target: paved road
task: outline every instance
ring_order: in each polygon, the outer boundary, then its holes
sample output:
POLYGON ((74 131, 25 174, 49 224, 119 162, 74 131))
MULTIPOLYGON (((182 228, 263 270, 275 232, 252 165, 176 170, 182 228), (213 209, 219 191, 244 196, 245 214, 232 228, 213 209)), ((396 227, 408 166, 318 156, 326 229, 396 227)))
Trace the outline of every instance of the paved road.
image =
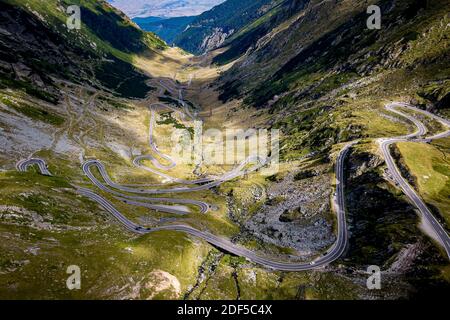
POLYGON ((26 172, 28 168, 29 167, 33 165, 37 165, 41 173, 42 174, 48 176, 52 176, 44 160, 37 158, 29 158, 31 159, 27 159, 19 161, 16 166, 17 170, 21 172, 26 172))
POLYGON ((149 145, 152 151, 156 154, 161 158, 170 163, 169 165, 164 165, 160 163, 157 159, 150 155, 144 156, 145 158, 151 160, 154 165, 158 168, 162 170, 169 170, 175 167, 176 165, 175 161, 170 157, 160 152, 154 140, 154 134, 153 134, 155 122, 156 120, 155 111, 152 106, 151 109, 151 117, 149 127, 149 145))
MULTIPOLYGON (((354 143, 349 143, 341 152, 338 157, 336 164, 336 176, 337 180, 336 185, 336 193, 334 206, 337 213, 338 223, 338 233, 336 242, 324 255, 312 262, 306 263, 294 263, 282 262, 260 256, 254 252, 243 247, 235 244, 226 239, 213 235, 208 232, 199 230, 185 225, 170 225, 153 228, 147 228, 140 226, 129 220, 116 209, 109 201, 89 190, 85 189, 79 189, 79 193, 98 203, 111 214, 131 232, 139 234, 145 234, 165 230, 183 232, 202 239, 215 246, 238 256, 244 257, 248 260, 265 266, 272 269, 287 271, 301 271, 314 269, 323 267, 337 260, 344 252, 346 248, 348 240, 345 212, 344 181, 344 162, 349 150, 354 143)), ((110 192, 95 177, 91 177, 88 168, 86 171, 90 179, 100 188, 105 191, 110 192)), ((135 205, 141 205, 142 203, 131 201, 126 202, 135 205)), ((206 185, 198 187, 204 189, 211 188, 206 185)), ((156 190, 148 190, 142 193, 154 192, 156 190)), ((103 170, 99 169, 101 175, 103 170)), ((113 194, 117 193, 113 190, 113 194)))
POLYGON ((114 216, 125 228, 134 233, 141 234, 146 234, 159 231, 173 231, 182 232, 200 238, 213 245, 225 251, 238 256, 243 257, 250 261, 267 267, 275 270, 288 271, 301 271, 310 270, 323 267, 339 259, 345 251, 348 241, 348 234, 346 222, 345 207, 344 184, 344 162, 349 150, 354 143, 349 143, 341 152, 338 157, 336 164, 336 193, 334 206, 337 213, 338 223, 338 233, 336 242, 325 254, 314 261, 307 263, 295 263, 283 262, 261 256, 254 252, 239 245, 235 244, 224 238, 216 236, 206 231, 201 231, 186 225, 169 225, 152 228, 146 228, 136 224, 128 219, 123 215, 106 199, 87 189, 78 189, 79 193, 100 204, 106 210, 114 216))
POLYGON ((127 192, 137 194, 167 194, 172 192, 161 189, 162 190, 154 189, 137 189, 132 187, 122 186, 114 183, 106 172, 105 168, 101 163, 96 160, 91 160, 84 163, 82 168, 87 177, 91 180, 91 182, 101 190, 115 196, 118 199, 126 203, 133 205, 137 205, 137 201, 145 207, 164 212, 181 214, 185 214, 187 212, 176 210, 166 210, 162 207, 155 205, 148 204, 147 202, 152 202, 180 204, 185 204, 195 206, 199 208, 201 213, 207 213, 210 207, 206 202, 188 199, 162 198, 152 198, 140 196, 134 196, 122 193, 123 192, 127 192), (99 181, 91 171, 92 165, 97 168, 106 184, 122 192, 117 191, 107 187, 99 181))
MULTIPOLYGON (((314 261, 306 263, 294 263, 282 262, 263 257, 250 250, 235 244, 226 239, 213 235, 206 231, 202 231, 186 225, 169 225, 152 228, 146 228, 138 225, 128 219, 116 209, 112 203, 89 189, 79 188, 77 189, 80 194, 98 203, 118 220, 125 228, 134 233, 143 234, 165 230, 183 232, 202 239, 215 246, 228 252, 273 269, 287 271, 298 271, 309 270, 323 267, 336 260, 344 253, 348 239, 345 214, 344 183, 344 160, 350 148, 354 143, 349 143, 340 153, 336 163, 337 184, 334 205, 337 214, 338 224, 338 232, 336 242, 325 254, 314 261)), ((179 184, 190 185, 171 188, 149 189, 143 186, 136 185, 126 186, 117 184, 112 181, 102 163, 97 160, 90 160, 84 163, 82 169, 87 176, 99 189, 112 195, 117 199, 131 205, 144 207, 159 211, 179 214, 183 214, 187 212, 165 206, 157 205, 153 203, 165 203, 190 205, 199 207, 201 212, 206 213, 210 206, 204 202, 187 199, 159 198, 151 198, 141 195, 153 194, 162 194, 190 192, 208 190, 225 182, 255 171, 270 163, 271 159, 264 159, 258 156, 250 156, 234 169, 219 177, 207 178, 191 181, 173 178, 162 172, 147 167, 143 168, 179 184), (91 171, 93 167, 97 169, 106 185, 99 181, 91 171), (122 192, 140 195, 130 195, 122 192)), ((154 109, 153 111, 150 129, 150 145, 153 151, 166 160, 171 161, 159 152, 153 140, 154 109)), ((144 159, 153 159, 153 164, 161 170, 166 170, 174 164, 173 160, 170 166, 161 165, 155 158, 138 157, 134 162, 137 166, 143 167, 139 163, 144 159)), ((44 160, 39 159, 33 159, 39 164, 46 168, 44 160)), ((180 103, 182 100, 182 92, 180 88, 180 103)))
POLYGON ((176 101, 183 106, 184 111, 187 116, 192 120, 196 120, 196 116, 191 113, 189 106, 185 102, 183 98, 183 89, 188 89, 188 87, 182 87, 178 86, 178 89, 166 84, 162 79, 159 84, 168 91, 173 93, 178 92, 178 99, 173 97, 167 97, 176 101))
MULTIPOLYGON (((348 233, 346 221, 345 206, 344 181, 345 160, 350 149, 356 142, 351 142, 346 145, 339 154, 335 164, 336 180, 336 191, 333 201, 333 206, 337 216, 338 226, 336 243, 323 255, 310 263, 293 263, 279 261, 261 256, 252 251, 206 231, 202 231, 186 225, 169 225, 152 228, 146 228, 131 221, 118 211, 111 202, 90 190, 82 188, 77 189, 80 194, 98 203, 118 220, 125 228, 134 233, 143 234, 166 230, 182 232, 202 239, 223 250, 272 269, 284 271, 304 271, 323 267, 339 259, 345 251, 348 243, 348 233)), ((83 163, 83 171, 98 188, 112 195, 117 199, 131 205, 144 207, 159 211, 179 214, 183 214, 187 212, 162 205, 157 205, 153 203, 162 203, 190 205, 199 207, 201 212, 206 213, 210 206, 204 202, 187 199, 161 198, 149 198, 145 196, 129 195, 122 192, 145 195, 152 194, 184 193, 207 190, 260 168, 269 160, 256 157, 249 157, 234 169, 220 177, 202 179, 195 181, 187 181, 170 177, 164 173, 146 167, 151 172, 181 184, 196 185, 191 187, 184 186, 172 188, 148 189, 138 185, 130 186, 119 185, 113 182, 107 173, 105 167, 97 160, 91 160, 83 163), (96 167, 106 184, 101 183, 91 171, 91 167, 96 167), (246 168, 251 162, 255 164, 250 169, 246 168)), ((426 134, 426 129, 424 125, 413 117, 396 109, 397 104, 390 104, 385 108, 410 120, 417 126, 418 130, 407 136, 389 139, 380 139, 382 150, 389 168, 397 181, 405 193, 419 209, 431 224, 439 236, 449 254, 450 243, 448 235, 431 213, 420 198, 402 177, 389 151, 389 146, 400 141, 408 141, 426 134)), ((43 174, 50 175, 43 159, 29 159, 17 163, 18 170, 25 171, 31 164, 37 164, 43 174)), ((165 159, 157 149, 150 137, 150 145, 154 145, 156 152, 165 159)), ((163 170, 168 168, 163 165, 158 167, 163 170)), ((440 119, 441 123, 446 123, 444 119, 440 119)), ((139 161, 135 161, 136 165, 140 166, 139 161)), ((150 135, 154 133, 151 128, 150 135)))
MULTIPOLYGON (((349 143, 340 153, 336 163, 336 174, 337 182, 335 202, 334 206, 337 213, 338 221, 338 232, 337 239, 334 245, 329 249, 327 253, 312 262, 306 263, 294 263, 282 262, 263 257, 250 250, 235 244, 224 238, 219 237, 205 231, 198 230, 192 227, 185 225, 170 225, 153 228, 145 228, 135 223, 128 219, 116 209, 113 204, 101 196, 88 189, 82 188, 77 188, 78 193, 98 203, 111 214, 128 230, 134 233, 143 234, 166 230, 183 232, 202 239, 215 246, 238 256, 244 257, 250 261, 260 264, 272 269, 287 271, 301 271, 314 269, 323 267, 337 260, 343 253, 347 245, 348 238, 345 215, 344 182, 344 161, 349 150, 353 143, 349 143)), ((90 166, 96 165, 102 175, 106 175, 106 180, 109 179, 103 166, 94 160, 91 160, 83 165, 83 169, 94 184, 99 188, 127 204, 144 207, 159 211, 180 214, 185 214, 186 212, 164 206, 153 205, 151 202, 194 205, 200 207, 201 212, 205 213, 209 209, 209 205, 204 202, 185 199, 163 198, 150 198, 139 196, 130 196, 108 188, 95 178, 90 171, 90 166)), ((45 161, 41 159, 30 159, 25 162, 30 164, 39 164, 40 167, 46 168, 45 161)), ((236 170, 233 175, 229 177, 231 179, 242 174, 242 171, 236 170)), ((26 170, 28 166, 24 166, 21 161, 17 166, 22 170, 26 170)), ((130 191, 127 187, 115 185, 119 190, 130 191)), ((200 187, 204 189, 212 188, 205 185, 200 187)), ((149 193, 148 189, 141 193, 149 193)), ((133 189, 135 193, 140 193, 133 189)), ((167 189, 163 191, 167 194, 167 189)))
MULTIPOLYGON (((234 169, 226 173, 219 177, 216 177, 213 181, 207 180, 198 180, 194 183, 191 181, 187 181, 180 179, 173 179, 173 181, 182 184, 191 184, 196 185, 191 187, 183 186, 170 188, 150 189, 122 186, 113 182, 109 176, 103 164, 97 160, 89 160, 84 163, 82 168, 87 177, 98 187, 104 186, 94 175, 91 170, 92 167, 96 167, 105 183, 109 186, 122 191, 127 192, 141 194, 162 194, 195 192, 208 190, 218 186, 226 182, 245 175, 249 173, 254 172, 263 167, 266 161, 261 161, 252 156, 249 157, 234 169), (253 163, 253 165, 249 168, 246 167, 253 163), (203 182, 207 182, 204 184, 199 184, 203 182)), ((163 177, 170 178, 171 177, 161 172, 151 169, 150 170, 154 173, 163 177)))
MULTIPOLYGON (((425 110, 419 109, 415 107, 412 105, 406 103, 396 102, 395 104, 404 108, 417 112, 421 113, 439 122, 445 127, 450 128, 450 121, 449 121, 434 114, 425 110)), ((448 130, 441 133, 439 133, 429 137, 426 137, 423 142, 430 142, 430 141, 448 137, 450 136, 450 130, 448 130)))
POLYGON ((417 129, 414 133, 401 137, 386 139, 380 139, 379 141, 383 155, 386 161, 389 170, 395 181, 400 187, 404 193, 418 209, 421 213, 426 221, 432 228, 450 259, 450 236, 434 216, 421 198, 403 177, 390 152, 390 146, 399 142, 412 141, 420 142, 429 141, 436 139, 445 137, 450 135, 450 129, 444 132, 433 136, 423 138, 427 133, 426 127, 419 121, 410 115, 404 113, 396 109, 398 107, 404 107, 417 112, 421 112, 432 117, 440 122, 445 126, 450 127, 450 123, 448 121, 430 113, 416 108, 410 105, 396 102, 386 105, 386 109, 402 116, 413 122, 416 125, 417 129))
MULTIPOLYGON (((323 267, 338 259, 346 249, 348 238, 345 214, 344 179, 344 161, 350 148, 355 143, 348 143, 339 155, 336 164, 336 193, 334 201, 334 207, 337 213, 338 225, 337 239, 334 245, 323 255, 314 261, 306 263, 294 263, 282 262, 263 257, 250 250, 235 244, 226 239, 213 235, 209 232, 198 230, 186 225, 169 225, 152 228, 146 228, 138 225, 128 219, 115 208, 113 204, 101 196, 90 190, 82 188, 77 189, 80 194, 96 202, 115 217, 125 228, 134 233, 145 234, 158 231, 167 230, 182 232, 198 237, 219 248, 228 252, 273 269, 287 271, 298 271, 309 270, 323 267)), ((83 163, 83 171, 87 176, 99 189, 112 195, 117 199, 131 205, 140 206, 160 211, 181 214, 186 213, 177 209, 171 209, 164 206, 152 204, 156 202, 163 203, 197 205, 204 214, 210 207, 204 202, 186 199, 156 198, 149 198, 145 196, 129 195, 122 192, 145 195, 150 194, 163 194, 188 192, 208 190, 225 182, 257 170, 269 163, 271 159, 262 159, 258 156, 250 156, 234 169, 219 177, 202 179, 194 182, 171 178, 172 181, 182 184, 195 185, 190 187, 185 186, 166 189, 147 189, 142 186, 124 186, 114 183, 108 175, 104 166, 97 160, 91 160, 83 163), (91 167, 96 167, 106 184, 101 183, 91 171, 91 167), (247 167, 252 164, 251 168, 247 167)), ((149 168, 151 172, 163 177, 170 178, 165 173, 149 168)), ((152 138, 150 138, 150 145, 157 150, 152 138)), ((151 124, 150 136, 154 135, 151 124)), ((40 160, 36 163, 45 164, 44 160, 40 160)), ((167 169, 162 166, 157 166, 162 170, 167 169)), ((139 166, 139 157, 135 164, 139 166)), ((182 98, 181 89, 179 98, 182 98)))

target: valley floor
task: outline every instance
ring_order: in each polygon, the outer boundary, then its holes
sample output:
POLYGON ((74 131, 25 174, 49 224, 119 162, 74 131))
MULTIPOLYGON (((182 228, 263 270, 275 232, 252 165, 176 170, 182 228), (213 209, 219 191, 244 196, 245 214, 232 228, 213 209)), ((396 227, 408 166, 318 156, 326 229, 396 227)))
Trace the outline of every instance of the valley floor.
MULTIPOLYGON (((103 299, 391 299, 424 294, 430 290, 437 294, 450 289, 450 268, 445 251, 419 228, 419 218, 406 197, 390 182, 384 161, 375 139, 406 134, 415 129, 410 123, 384 109, 385 100, 371 109, 346 110, 345 106, 335 112, 337 123, 351 121, 359 124, 368 120, 363 137, 343 161, 349 240, 347 250, 338 261, 313 270, 294 272, 274 270, 220 250, 193 236, 171 230, 164 230, 142 235, 127 231, 104 208, 80 195, 74 186, 90 189, 109 201, 132 223, 148 228, 166 225, 182 224, 210 233, 272 260, 309 265, 313 260, 327 255, 330 247, 340 237, 338 223, 331 201, 338 183, 334 168, 344 144, 336 144, 326 156, 305 150, 303 154, 283 153, 279 171, 269 176, 250 172, 216 186, 182 194, 161 194, 178 201, 177 205, 166 203, 158 209, 127 204, 108 192, 94 187, 83 171, 82 164, 89 160, 99 159, 113 182, 133 188, 180 188, 179 184, 135 166, 133 160, 139 156, 153 154, 163 167, 169 163, 160 156, 169 153, 175 146, 171 137, 176 129, 193 126, 186 113, 197 114, 204 121, 202 129, 228 129, 269 128, 271 116, 265 111, 242 106, 241 101, 221 103, 213 85, 219 74, 230 66, 218 68, 209 64, 210 56, 192 57, 172 48, 157 59, 135 58, 134 63, 153 77, 149 83, 154 89, 145 100, 121 99, 92 88, 68 83, 59 83, 66 98, 57 105, 45 104, 18 91, 0 91, 2 152, 0 159, 0 250, 0 298, 61 299, 68 298, 103 299), (367 265, 380 265, 387 284, 379 291, 367 290, 367 265), (44 159, 52 176, 44 176, 32 165, 27 172, 16 172, 17 161, 31 157, 44 159), (66 288, 67 266, 76 265, 81 269, 81 289, 71 291, 66 288), (168 103, 172 110, 157 109, 153 134, 157 148, 150 145, 152 111, 149 107, 168 103), (209 204, 209 210, 205 214, 196 203, 209 204), (180 203, 187 198, 191 203, 180 203)), ((398 144, 397 161, 410 172, 408 181, 441 218, 448 222, 448 137, 430 143, 404 142, 398 144)), ((163 172, 178 179, 191 180, 227 174, 234 166, 180 164, 163 172)), ((155 170, 155 163, 145 158, 141 164, 155 170)), ((93 170, 94 178, 101 180, 100 172, 93 170)), ((123 191, 121 196, 132 197, 134 193, 123 191)), ((294 137, 282 136, 282 143, 294 137)))

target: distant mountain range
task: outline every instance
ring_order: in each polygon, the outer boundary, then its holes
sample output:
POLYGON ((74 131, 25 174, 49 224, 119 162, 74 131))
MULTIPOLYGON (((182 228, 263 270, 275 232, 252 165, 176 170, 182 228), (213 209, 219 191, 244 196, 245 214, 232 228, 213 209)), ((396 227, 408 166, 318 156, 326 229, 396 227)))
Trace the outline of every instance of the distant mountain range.
POLYGON ((275 7, 281 6, 286 1, 276 0, 172 0, 138 0, 134 1, 118 0, 108 0, 109 3, 125 13, 144 30, 155 33, 169 44, 173 44, 195 54, 200 54, 218 48, 227 41, 232 35, 259 18, 275 7))
MULTIPOLYGON (((199 15, 170 18, 156 13, 133 20, 104 0, 0 0, 0 299, 209 300, 348 300, 352 299, 425 300, 450 296, 450 268, 447 249, 450 220, 450 137, 443 138, 447 125, 450 114, 450 38, 448 33, 450 0, 228 0, 199 15), (196 179, 195 174, 226 172, 220 182, 187 187, 181 181, 160 191, 161 175, 151 161, 134 168, 130 165, 153 155, 178 147, 172 136, 188 147, 191 128, 201 121, 213 136, 203 141, 205 166, 186 165, 167 172, 175 179, 196 179), (83 21, 80 30, 67 29, 67 6, 78 3, 83 21), (80 266, 81 290, 68 290, 66 266, 80 266), (367 266, 381 266, 382 290, 369 290, 367 266), (377 4, 382 12, 381 29, 368 28, 368 4, 377 4), (241 168, 206 160, 239 160, 251 154, 258 157, 241 168), (192 56, 169 46, 156 35, 141 29, 153 30, 178 46, 204 56, 192 56), (253 171, 270 158, 277 165, 253 171), (150 198, 152 193, 167 192, 166 198, 150 198), (422 110, 405 107, 396 101, 413 104, 422 110), (152 137, 164 148, 158 153, 152 137), (164 231, 148 233, 157 226, 164 231), (270 138, 260 133, 271 132, 270 138)), ((205 1, 132 0, 128 5, 159 4, 158 10, 205 1)), ((173 160, 187 160, 185 151, 173 160)))
POLYGON ((157 17, 149 17, 143 18, 137 17, 132 20, 139 25, 143 30, 148 31, 155 33, 169 44, 173 44, 176 37, 188 28, 189 24, 198 16, 188 16, 184 17, 165 18, 157 17))
POLYGON ((225 1, 223 0, 135 0, 131 1, 127 0, 108 0, 109 3, 126 13, 130 18, 143 17, 172 17, 191 16, 198 15, 225 1))
MULTIPOLYGON (((250 24, 264 16, 266 20, 276 13, 280 7, 290 6, 294 5, 300 7, 304 3, 301 1, 260 0, 228 0, 223 3, 200 15, 190 23, 189 27, 176 37, 175 44, 187 51, 197 54, 201 54, 215 49, 221 46, 231 37, 242 29, 249 27, 254 27, 250 24)), ((257 40, 259 34, 252 34, 253 40, 257 40)), ((269 30, 263 30, 262 34, 269 30)))
MULTIPOLYGON (((238 34, 240 30, 270 12, 269 16, 279 10, 290 11, 285 9, 294 6, 301 7, 304 3, 300 0, 298 5, 294 0, 294 5, 290 1, 270 0, 228 0, 196 16, 192 15, 186 17, 164 18, 155 15, 145 18, 134 18, 133 21, 137 23, 143 30, 154 32, 168 43, 173 44, 195 54, 201 54, 215 49, 223 45, 230 38, 235 34, 238 34)), ((237 54, 237 56, 247 49, 251 39, 247 39, 237 54)), ((253 34, 251 36, 255 41, 259 38, 253 34)), ((266 27, 259 31, 263 33, 267 32, 266 27)), ((112 3, 118 7, 118 3, 112 3)))

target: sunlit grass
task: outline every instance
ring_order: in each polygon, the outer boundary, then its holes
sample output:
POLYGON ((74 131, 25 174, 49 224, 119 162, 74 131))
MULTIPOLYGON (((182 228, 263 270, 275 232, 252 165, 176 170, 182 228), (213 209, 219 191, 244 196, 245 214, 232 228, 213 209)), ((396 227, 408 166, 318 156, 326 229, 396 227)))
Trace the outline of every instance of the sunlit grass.
POLYGON ((440 140, 448 146, 444 150, 439 140, 436 145, 431 145, 420 143, 404 142, 397 145, 405 162, 409 170, 416 179, 419 191, 426 201, 432 204, 438 208, 442 215, 446 220, 450 227, 450 163, 448 159, 449 151, 448 147, 450 139, 440 140))

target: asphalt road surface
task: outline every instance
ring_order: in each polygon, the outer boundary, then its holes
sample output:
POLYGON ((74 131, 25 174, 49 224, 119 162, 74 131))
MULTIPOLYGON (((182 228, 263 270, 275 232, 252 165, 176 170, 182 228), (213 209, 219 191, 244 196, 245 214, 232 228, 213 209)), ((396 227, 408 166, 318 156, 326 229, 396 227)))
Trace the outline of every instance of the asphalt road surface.
MULTIPOLYGON (((348 231, 346 219, 344 183, 345 179, 345 160, 349 151, 357 141, 347 143, 340 153, 335 163, 336 181, 336 191, 333 201, 333 207, 337 216, 338 227, 336 241, 327 252, 313 261, 305 263, 284 262, 264 257, 250 250, 221 237, 212 234, 207 231, 196 229, 190 226, 173 224, 151 228, 147 228, 134 223, 117 210, 111 202, 91 190, 83 188, 76 188, 80 194, 96 202, 118 220, 125 228, 131 232, 142 235, 154 232, 167 230, 181 232, 197 237, 225 251, 271 269, 285 271, 301 271, 315 269, 324 267, 340 258, 346 250, 348 243, 348 231)), ((153 210, 177 214, 187 214, 185 211, 165 205, 159 205, 154 203, 179 204, 198 207, 202 213, 206 213, 210 207, 207 203, 189 199, 161 198, 150 198, 143 195, 181 193, 208 190, 221 184, 257 170, 266 164, 267 159, 261 159, 257 157, 249 157, 234 169, 220 177, 208 178, 192 181, 187 181, 171 177, 162 172, 148 168, 153 173, 177 183, 192 186, 182 186, 171 188, 146 189, 147 186, 131 185, 125 186, 114 183, 108 175, 104 166, 97 160, 91 160, 83 163, 83 171, 96 187, 129 205, 145 207, 153 210), (97 169, 105 183, 100 182, 91 171, 93 167, 97 169), (250 169, 246 168, 253 163, 250 169), (136 195, 130 195, 125 193, 131 193, 136 195)), ((435 218, 424 203, 402 176, 389 151, 390 145, 402 141, 424 141, 423 137, 427 132, 426 127, 411 115, 405 114, 398 110, 399 103, 394 103, 386 106, 388 110, 408 119, 414 123, 418 128, 416 132, 403 137, 379 140, 383 154, 394 179, 428 221, 435 231, 450 257, 450 242, 448 234, 435 218)), ((34 158, 21 161, 17 165, 18 170, 25 172, 30 165, 38 165, 43 175, 50 175, 44 160, 34 158)), ((171 162, 171 159, 159 152, 153 141, 153 129, 151 124, 150 135, 150 143, 152 150, 165 160, 171 162)), ((157 165, 157 159, 153 164, 161 170, 166 170, 175 166, 175 161, 168 166, 157 165)), ((434 115, 435 119, 448 126, 448 122, 434 115)), ((447 132, 426 139, 447 136, 447 132)), ((135 161, 135 165, 141 167, 140 162, 143 158, 138 156, 139 161, 135 161)), ((414 108, 408 105, 403 107, 414 108)), ((154 114, 151 121, 154 122, 154 114)))
MULTIPOLYGON (((176 208, 172 209, 165 205, 159 205, 154 203, 179 204, 197 206, 202 213, 206 213, 210 207, 207 203, 190 199, 160 198, 150 198, 144 195, 153 194, 162 194, 181 193, 208 190, 221 184, 255 171, 265 166, 272 159, 251 156, 246 159, 234 169, 218 177, 204 178, 192 181, 188 181, 171 177, 163 172, 142 166, 140 162, 145 159, 150 159, 155 167, 163 171, 173 167, 177 164, 164 154, 160 153, 153 139, 153 131, 155 116, 153 106, 151 106, 152 116, 150 128, 150 146, 153 152, 171 164, 167 166, 162 164, 153 156, 147 156, 139 157, 134 160, 135 165, 178 184, 189 185, 171 188, 148 189, 147 186, 131 185, 125 186, 114 183, 108 175, 104 166, 97 160, 90 160, 84 163, 82 169, 95 186, 127 204, 144 207, 159 211, 180 214, 187 213, 176 208), (93 167, 97 169, 105 183, 100 182, 91 171, 93 167)), ((82 188, 76 188, 80 194, 96 202, 112 215, 129 231, 138 234, 147 234, 153 232, 167 230, 182 232, 200 238, 217 247, 230 253, 273 269, 288 271, 299 271, 320 268, 338 259, 346 249, 348 237, 345 216, 344 181, 344 160, 353 143, 349 143, 340 153, 336 165, 337 184, 334 205, 336 210, 338 222, 338 230, 336 242, 326 253, 314 261, 305 263, 295 263, 283 262, 263 257, 248 249, 233 243, 227 239, 216 236, 206 231, 198 230, 188 225, 169 225, 152 228, 146 228, 131 221, 116 209, 113 204, 103 197, 88 189, 82 188)), ((19 170, 26 170, 29 165, 38 164, 43 174, 49 173, 43 159, 29 159, 18 164, 19 170)), ((182 89, 179 89, 179 101, 187 114, 188 108, 182 97, 182 89)), ((190 111, 187 116, 194 118, 190 111)), ((165 89, 173 89, 169 87, 165 89)))
POLYGON ((386 161, 389 170, 393 178, 404 193, 416 207, 420 212, 430 227, 431 226, 439 241, 444 248, 449 258, 450 258, 450 239, 449 235, 444 228, 434 216, 424 202, 416 192, 403 177, 390 152, 390 146, 399 142, 413 141, 418 142, 430 141, 436 139, 445 137, 450 135, 450 129, 444 132, 430 137, 424 137, 427 133, 426 127, 419 121, 412 116, 404 113, 397 109, 397 107, 402 107, 419 112, 423 113, 439 121, 448 128, 450 127, 450 123, 445 119, 443 119, 426 111, 421 110, 407 104, 394 102, 390 104, 386 105, 386 109, 402 116, 406 118, 415 124, 418 129, 414 133, 401 137, 386 139, 380 139, 379 141, 383 155, 386 161))
POLYGON ((100 204, 106 210, 114 216, 125 228, 134 233, 141 234, 146 234, 159 231, 172 231, 183 232, 202 239, 212 245, 232 254, 243 257, 252 262, 262 265, 271 269, 285 271, 302 271, 315 269, 323 267, 339 259, 345 251, 348 241, 348 234, 346 222, 345 207, 344 184, 344 162, 349 150, 354 143, 349 143, 339 154, 336 164, 336 192, 334 206, 337 214, 338 226, 338 233, 336 242, 324 255, 309 263, 295 263, 283 262, 263 257, 248 249, 233 243, 226 239, 214 235, 208 232, 199 230, 186 225, 169 225, 152 228, 146 228, 138 225, 128 219, 122 214, 106 199, 87 189, 78 189, 79 193, 100 204))
POLYGON ((53 176, 52 175, 48 169, 47 165, 46 165, 45 161, 39 158, 29 158, 31 159, 27 159, 19 161, 16 166, 17 170, 21 172, 26 172, 29 166, 37 165, 42 175, 51 176, 53 176))

